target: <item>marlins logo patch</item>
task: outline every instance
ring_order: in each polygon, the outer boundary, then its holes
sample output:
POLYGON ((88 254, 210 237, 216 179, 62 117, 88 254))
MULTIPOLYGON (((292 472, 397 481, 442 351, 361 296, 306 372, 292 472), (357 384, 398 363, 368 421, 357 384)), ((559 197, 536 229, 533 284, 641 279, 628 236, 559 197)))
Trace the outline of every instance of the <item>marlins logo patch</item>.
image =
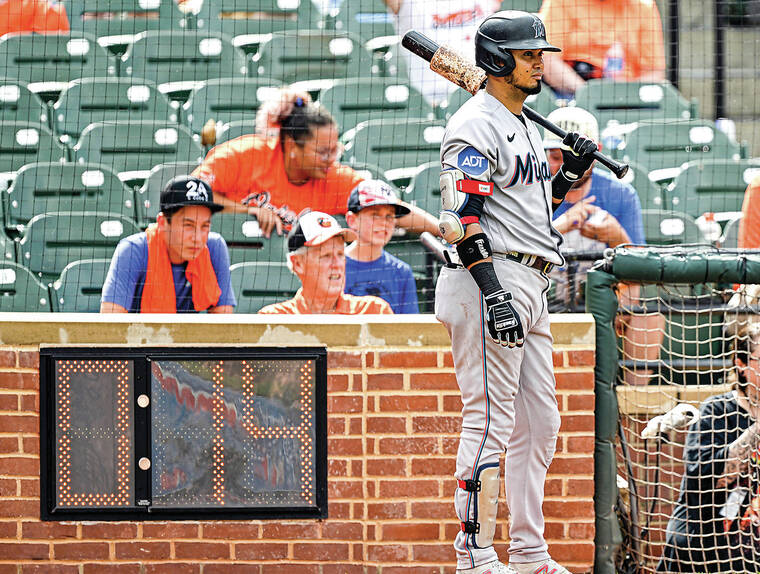
POLYGON ((468 146, 457 155, 457 167, 466 174, 476 177, 481 176, 487 172, 488 166, 488 160, 481 153, 471 146, 468 146))

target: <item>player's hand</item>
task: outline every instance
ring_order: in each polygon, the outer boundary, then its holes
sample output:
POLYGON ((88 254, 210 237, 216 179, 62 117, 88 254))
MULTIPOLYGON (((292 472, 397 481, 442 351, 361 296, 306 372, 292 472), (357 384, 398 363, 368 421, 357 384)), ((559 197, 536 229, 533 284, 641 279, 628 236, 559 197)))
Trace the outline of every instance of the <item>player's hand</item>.
POLYGON ((487 307, 487 323, 489 334, 493 341, 503 346, 507 346, 511 348, 523 346, 524 338, 523 328, 520 317, 518 313, 510 302, 512 298, 511 294, 502 290, 500 290, 485 298, 485 302, 487 307))
POLYGON ((259 227, 266 238, 269 238, 273 229, 276 229, 277 235, 282 235, 283 231, 283 223, 280 217, 273 211, 264 207, 248 207, 248 214, 257 218, 259 227))
POLYGON ((571 181, 579 179, 591 166, 594 161, 593 153, 599 148, 596 143, 577 132, 569 132, 561 142, 570 149, 562 149, 563 161, 562 169, 566 177, 571 181))

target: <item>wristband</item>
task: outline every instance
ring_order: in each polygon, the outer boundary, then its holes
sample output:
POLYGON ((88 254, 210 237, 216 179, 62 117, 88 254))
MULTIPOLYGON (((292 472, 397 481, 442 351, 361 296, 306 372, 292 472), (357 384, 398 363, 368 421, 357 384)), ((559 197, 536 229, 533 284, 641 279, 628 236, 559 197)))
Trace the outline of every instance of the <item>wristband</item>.
POLYGON ((492 255, 492 250, 487 236, 483 233, 478 233, 464 239, 456 244, 458 254, 464 267, 469 269, 474 264, 488 258, 492 255))

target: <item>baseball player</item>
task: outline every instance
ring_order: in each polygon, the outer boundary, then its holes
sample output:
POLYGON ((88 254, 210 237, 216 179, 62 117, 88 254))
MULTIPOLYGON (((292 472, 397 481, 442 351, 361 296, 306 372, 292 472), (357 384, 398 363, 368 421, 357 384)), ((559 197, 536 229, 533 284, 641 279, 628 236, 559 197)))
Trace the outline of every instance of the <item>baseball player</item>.
POLYGON ((538 128, 521 113, 526 96, 540 92, 544 51, 560 51, 547 42, 541 19, 525 12, 503 11, 486 18, 476 33, 476 63, 487 72, 488 84, 450 119, 441 147, 442 170, 440 180, 442 204, 439 225, 442 236, 455 246, 460 262, 452 262, 441 271, 436 288, 435 315, 449 330, 456 373, 463 400, 463 421, 457 458, 455 506, 462 528, 455 541, 459 574, 564 574, 569 572, 550 558, 544 538, 542 507, 545 477, 554 452, 560 420, 556 399, 546 295, 551 267, 564 264, 559 249, 561 237, 551 225, 552 213, 562 202, 568 190, 591 165, 596 143, 576 133, 567 134, 563 168, 552 179, 538 128), (511 515, 509 565, 501 564, 493 547, 500 480, 499 458, 506 451, 505 475, 506 495, 511 515))

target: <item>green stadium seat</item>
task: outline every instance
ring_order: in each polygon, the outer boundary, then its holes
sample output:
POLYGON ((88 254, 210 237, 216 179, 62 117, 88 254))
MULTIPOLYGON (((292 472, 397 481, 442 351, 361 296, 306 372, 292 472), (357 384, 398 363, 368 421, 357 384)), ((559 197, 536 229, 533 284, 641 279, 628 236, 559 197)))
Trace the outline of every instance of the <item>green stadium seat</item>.
POLYGON ((117 214, 92 212, 54 212, 35 216, 28 224, 19 243, 19 261, 26 267, 46 283, 54 281, 68 264, 74 261, 85 259, 107 259, 111 257, 119 241, 125 237, 140 232, 134 220, 117 214))
POLYGON ((373 62, 371 70, 373 75, 379 75, 385 77, 397 78, 400 81, 409 82, 408 67, 406 59, 402 56, 402 52, 406 50, 401 46, 399 36, 383 36, 374 38, 366 43, 365 47, 371 55, 373 62))
POLYGON ((674 211, 642 209, 642 217, 646 242, 650 245, 670 245, 704 243, 704 238, 699 228, 692 217, 684 213, 674 211))
POLYGON ((415 119, 387 121, 381 119, 362 122, 355 128, 344 134, 345 149, 344 158, 350 164, 357 162, 374 164, 385 171, 389 180, 398 180, 404 175, 410 177, 420 164, 439 159, 441 142, 445 129, 444 124, 437 120, 415 119))
POLYGON ((167 98, 162 94, 152 82, 131 78, 86 78, 71 82, 61 93, 53 108, 54 131, 66 141, 71 140, 76 141, 83 130, 91 123, 106 121, 119 121, 126 124, 138 120, 165 121, 178 123, 178 109, 172 109, 167 98))
POLYGON ((500 10, 519 10, 527 12, 537 13, 540 9, 543 0, 504 0, 501 4, 500 10))
MULTIPOLYGON (((545 116, 558 107, 556 95, 548 86, 544 85, 540 93, 531 95, 526 98, 525 104, 535 111, 545 116)), ((463 88, 457 88, 437 107, 437 117, 447 120, 467 101, 473 96, 463 88)))
POLYGON ((318 101, 334 116, 341 132, 345 132, 363 121, 373 119, 382 119, 386 121, 405 120, 410 117, 434 119, 434 111, 432 107, 415 88, 393 79, 379 78, 355 78, 336 81, 331 87, 321 91, 318 101))
POLYGON ((266 76, 275 78, 285 83, 318 79, 343 79, 370 75, 372 63, 370 54, 364 48, 358 36, 345 32, 310 30, 291 30, 272 33, 268 40, 262 43, 253 61, 254 76, 266 76))
POLYGON ((72 80, 84 77, 95 77, 114 76, 117 72, 117 64, 113 57, 96 41, 95 37, 87 34, 73 32, 69 34, 8 34, 0 38, 0 60, 4 65, 3 77, 25 81, 31 91, 46 96, 55 95, 51 99, 55 99, 62 88, 72 80))
POLYGON ((7 183, 13 178, 13 174, 25 164, 37 162, 62 162, 66 160, 67 151, 47 127, 37 123, 21 121, 0 121, 0 189, 4 189, 7 183))
POLYGON ((216 144, 217 145, 224 143, 242 136, 255 133, 255 125, 253 121, 249 120, 240 120, 236 121, 233 121, 224 125, 217 131, 216 144))
POLYGON ((672 183, 665 190, 665 207, 682 211, 695 218, 707 212, 736 212, 740 211, 747 186, 755 176, 760 175, 760 160, 740 160, 720 159, 690 162, 682 166, 681 170, 672 183))
POLYGON ((203 127, 207 120, 212 119, 218 124, 226 124, 237 121, 247 121, 253 127, 256 114, 262 102, 274 96, 280 84, 277 80, 262 78, 235 77, 208 80, 192 91, 188 101, 183 105, 183 119, 193 133, 200 134, 203 127))
POLYGON ((171 163, 160 164, 153 167, 144 183, 136 193, 136 202, 140 209, 141 217, 137 220, 141 227, 145 227, 150 223, 155 221, 160 209, 160 193, 165 186, 170 180, 179 175, 189 175, 198 166, 198 162, 169 162, 171 163))
POLYGON ((433 161, 428 163, 422 164, 412 176, 410 183, 402 197, 403 200, 422 209, 427 212, 436 215, 440 212, 441 208, 440 189, 440 180, 441 166, 440 161, 433 161))
MULTIPOLYGON (((654 182, 649 177, 649 172, 642 166, 635 162, 628 162, 629 169, 622 181, 631 185, 636 191, 640 201, 642 209, 646 209, 661 210, 665 208, 662 187, 654 182)), ((593 168, 609 171, 608 169, 597 162, 593 168)), ((672 209, 676 209, 675 205, 672 209)))
POLYGON ((719 242, 719 246, 726 249, 737 249, 738 247, 739 228, 742 216, 740 215, 729 220, 726 224, 723 230, 723 233, 719 242))
POLYGON ((391 36, 396 35, 393 17, 383 0, 350 0, 342 2, 335 18, 335 29, 339 31, 346 31, 357 34, 365 43, 373 38, 391 36))
POLYGON ((9 190, 3 197, 6 230, 15 234, 22 232, 24 227, 34 216, 49 212, 70 211, 93 211, 117 213, 130 218, 135 218, 135 209, 132 191, 126 188, 110 168, 100 164, 48 163, 34 163, 23 166, 18 172, 9 190))
POLYGON ((236 213, 222 212, 214 216, 212 220, 212 230, 220 234, 227 243, 231 264, 247 262, 262 262, 285 263, 287 237, 273 232, 269 239, 262 236, 257 220, 244 213, 236 213))
POLYGON ((38 96, 29 89, 26 82, 7 78, 0 78, 0 121, 24 121, 41 124, 49 127, 49 113, 47 107, 38 96))
POLYGON ((92 313, 99 312, 102 290, 110 265, 110 259, 91 259, 76 261, 68 264, 63 270, 59 278, 55 280, 51 286, 51 298, 53 310, 59 312, 88 312, 92 313))
POLYGON ((279 262, 247 262, 235 264, 230 267, 230 273, 231 285, 237 299, 236 313, 256 313, 264 306, 292 298, 301 285, 299 280, 294 273, 290 271, 285 263, 279 262))
POLYGON ((52 311, 48 290, 32 274, 27 268, 9 261, 0 261, 0 312, 48 312, 52 311))
POLYGON ((616 155, 624 161, 634 161, 641 164, 650 171, 668 168, 676 168, 689 161, 702 161, 712 159, 740 159, 740 147, 721 131, 716 129, 712 123, 699 120, 674 120, 656 121, 640 121, 629 133, 625 134, 623 143, 618 148, 616 155))
POLYGON ((199 144, 185 126, 163 122, 139 121, 124 123, 111 121, 90 124, 82 133, 73 151, 77 163, 100 163, 110 166, 124 182, 142 184, 153 166, 164 163, 181 161, 200 162, 204 154, 199 144))

